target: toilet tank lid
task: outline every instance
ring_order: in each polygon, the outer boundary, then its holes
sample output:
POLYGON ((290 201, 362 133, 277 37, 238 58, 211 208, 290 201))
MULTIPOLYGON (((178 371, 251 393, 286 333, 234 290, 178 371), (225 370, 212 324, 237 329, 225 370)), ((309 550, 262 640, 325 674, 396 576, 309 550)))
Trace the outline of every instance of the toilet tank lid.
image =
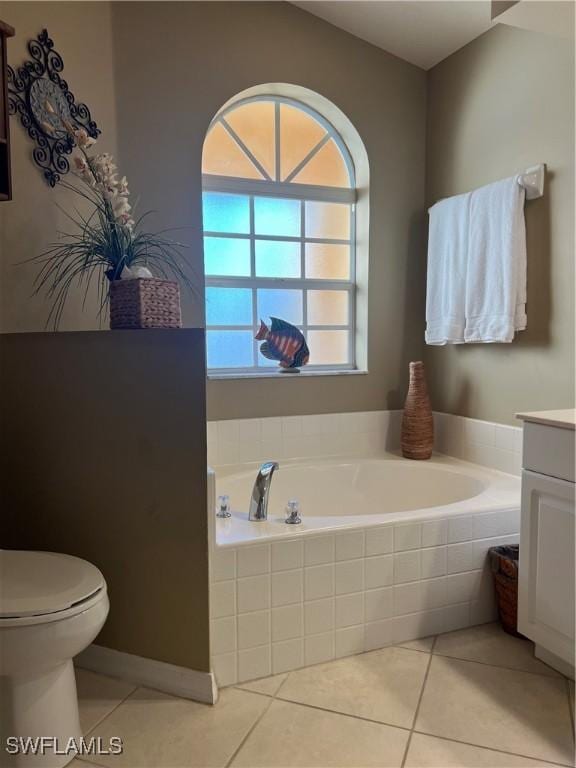
POLYGON ((87 599, 105 586, 104 577, 97 567, 86 561, 70 555, 48 552, 12 550, 0 550, 0 618, 20 617, 49 614, 68 609, 74 605, 87 599))

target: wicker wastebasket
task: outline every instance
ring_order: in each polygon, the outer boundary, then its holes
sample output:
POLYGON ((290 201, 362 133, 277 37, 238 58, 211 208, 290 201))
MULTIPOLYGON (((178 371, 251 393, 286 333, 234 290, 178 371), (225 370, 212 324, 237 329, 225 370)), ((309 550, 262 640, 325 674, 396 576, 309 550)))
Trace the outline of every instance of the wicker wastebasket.
POLYGON ((177 282, 155 278, 139 278, 112 281, 110 285, 110 329, 181 328, 180 290, 177 282))
POLYGON ((494 578, 495 590, 499 616, 503 629, 508 633, 518 637, 523 637, 517 630, 518 582, 519 545, 504 545, 490 548, 489 553, 490 563, 494 578))

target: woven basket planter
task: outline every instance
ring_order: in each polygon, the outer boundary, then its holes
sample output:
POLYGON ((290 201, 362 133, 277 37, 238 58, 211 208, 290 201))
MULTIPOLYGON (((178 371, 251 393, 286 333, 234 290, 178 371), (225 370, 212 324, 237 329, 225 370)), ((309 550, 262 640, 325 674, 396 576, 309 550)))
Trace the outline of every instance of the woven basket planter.
POLYGON ((425 379, 424 366, 423 362, 411 362, 409 367, 410 371, 410 382, 403 413, 401 435, 401 443, 402 455, 406 458, 418 460, 426 460, 431 458, 433 447, 433 416, 425 379))
POLYGON ((506 545, 491 548, 489 551, 490 563, 493 574, 499 617, 503 628, 507 633, 519 637, 523 637, 517 630, 518 582, 519 545, 506 545))
POLYGON ((178 283, 171 281, 155 278, 139 278, 133 279, 112 281, 110 285, 110 329, 178 328, 182 328, 180 301, 180 292, 178 283))

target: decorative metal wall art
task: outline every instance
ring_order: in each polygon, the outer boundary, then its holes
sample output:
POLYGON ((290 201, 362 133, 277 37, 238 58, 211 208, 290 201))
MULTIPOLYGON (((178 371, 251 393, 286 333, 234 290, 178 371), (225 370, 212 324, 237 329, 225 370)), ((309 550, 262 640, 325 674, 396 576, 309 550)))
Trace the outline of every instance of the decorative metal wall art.
POLYGON ((33 160, 43 171, 44 178, 53 187, 71 169, 67 157, 75 146, 70 131, 83 128, 93 139, 97 138, 100 132, 86 104, 76 103, 66 81, 60 76, 64 66, 62 58, 54 49, 54 44, 45 28, 37 38, 29 41, 27 47, 32 58, 16 69, 7 68, 9 115, 19 115, 22 125, 36 145, 33 151, 33 160))

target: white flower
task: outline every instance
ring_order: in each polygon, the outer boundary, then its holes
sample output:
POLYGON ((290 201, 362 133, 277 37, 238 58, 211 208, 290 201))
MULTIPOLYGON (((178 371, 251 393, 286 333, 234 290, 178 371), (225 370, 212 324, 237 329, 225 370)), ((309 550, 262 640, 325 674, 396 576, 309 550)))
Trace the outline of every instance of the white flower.
POLYGON ((86 149, 93 145, 96 141, 91 137, 89 136, 85 129, 81 128, 79 129, 75 129, 73 133, 76 144, 81 148, 86 149))
POLYGON ((114 214, 116 218, 128 213, 132 209, 126 197, 120 195, 116 195, 112 200, 112 207, 114 214))

